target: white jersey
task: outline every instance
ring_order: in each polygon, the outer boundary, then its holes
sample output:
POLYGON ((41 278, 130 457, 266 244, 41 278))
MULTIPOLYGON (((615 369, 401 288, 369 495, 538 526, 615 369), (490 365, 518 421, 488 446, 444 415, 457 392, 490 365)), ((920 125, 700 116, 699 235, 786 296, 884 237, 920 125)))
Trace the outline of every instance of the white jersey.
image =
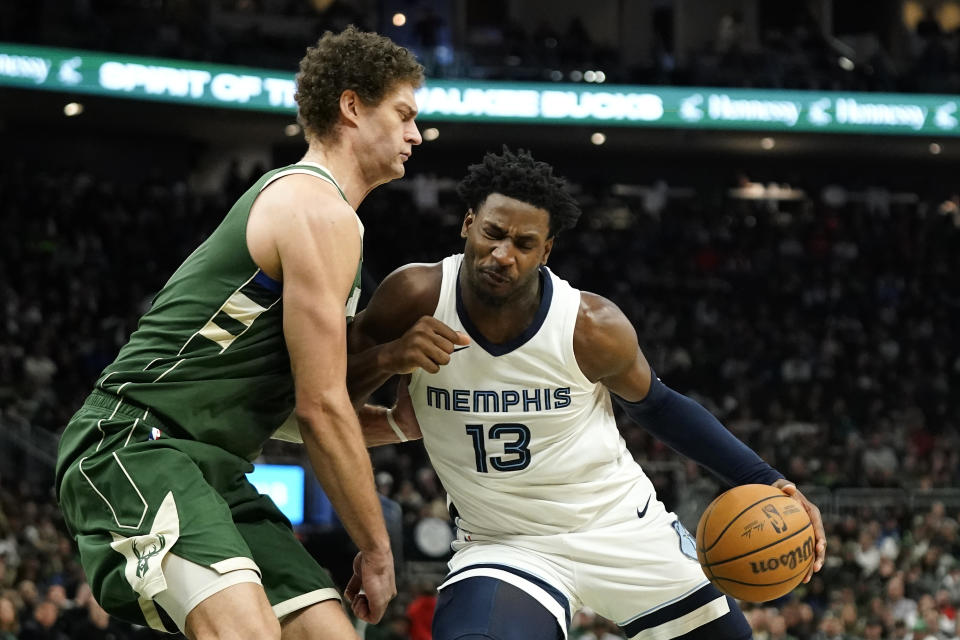
MULTIPOLYGON (((458 275, 463 256, 457 255, 444 259, 442 285, 435 317, 455 330, 466 332, 472 341, 452 354, 450 363, 434 375, 419 369, 411 376, 410 391, 428 454, 458 516, 456 524, 465 535, 545 535, 584 530, 635 490, 654 492, 651 484, 627 450, 615 423, 609 391, 602 385, 590 382, 579 368, 574 355, 573 338, 581 294, 545 267, 541 268, 542 303, 530 326, 518 337, 506 344, 492 344, 483 338, 466 315, 459 293, 458 275)), ((633 508, 626 512, 636 519, 633 508)))

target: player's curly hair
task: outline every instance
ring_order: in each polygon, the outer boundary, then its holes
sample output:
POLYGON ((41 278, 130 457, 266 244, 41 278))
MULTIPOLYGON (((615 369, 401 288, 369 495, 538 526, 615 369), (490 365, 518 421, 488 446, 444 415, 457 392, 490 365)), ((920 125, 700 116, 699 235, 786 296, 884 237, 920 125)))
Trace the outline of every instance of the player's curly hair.
POLYGON ((406 82, 417 88, 424 82, 423 68, 410 51, 375 33, 364 32, 351 25, 338 34, 326 31, 313 48, 309 47, 299 66, 299 72, 296 77, 297 89, 294 97, 298 105, 298 121, 307 133, 325 139, 336 140, 340 97, 344 90, 354 90, 365 104, 375 106, 399 83, 406 82))
POLYGON ((504 145, 501 154, 487 153, 481 163, 469 166, 467 174, 457 187, 457 193, 467 206, 476 212, 491 193, 498 193, 525 202, 546 210, 549 214, 550 237, 554 237, 564 230, 574 227, 581 214, 579 205, 566 189, 567 181, 553 174, 553 167, 547 163, 535 160, 529 151, 521 149, 515 154, 504 145))

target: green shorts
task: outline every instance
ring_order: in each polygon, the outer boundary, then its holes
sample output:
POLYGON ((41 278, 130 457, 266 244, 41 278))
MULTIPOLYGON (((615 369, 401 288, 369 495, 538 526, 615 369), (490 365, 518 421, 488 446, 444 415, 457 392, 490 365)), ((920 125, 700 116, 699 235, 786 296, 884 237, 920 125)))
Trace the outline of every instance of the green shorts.
POLYGON ((257 570, 270 603, 279 617, 321 601, 340 597, 329 575, 296 539, 289 522, 269 497, 260 495, 244 475, 254 469, 251 463, 220 448, 192 440, 170 437, 164 426, 140 408, 98 391, 91 395, 66 428, 86 430, 101 437, 75 460, 58 462, 65 466, 59 488, 60 506, 66 522, 77 541, 84 570, 97 601, 111 614, 137 624, 174 632, 177 628, 152 598, 167 588, 160 563, 169 552, 222 574, 239 569, 257 570))

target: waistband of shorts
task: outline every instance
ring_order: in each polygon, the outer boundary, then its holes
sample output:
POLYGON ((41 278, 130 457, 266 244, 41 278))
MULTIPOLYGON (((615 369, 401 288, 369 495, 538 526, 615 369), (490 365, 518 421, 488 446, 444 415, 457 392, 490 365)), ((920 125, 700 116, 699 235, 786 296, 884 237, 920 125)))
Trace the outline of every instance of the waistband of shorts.
POLYGON ((135 419, 139 419, 150 426, 166 430, 166 426, 162 420, 154 414, 150 408, 112 393, 98 389, 94 389, 84 402, 84 406, 108 411, 135 419))

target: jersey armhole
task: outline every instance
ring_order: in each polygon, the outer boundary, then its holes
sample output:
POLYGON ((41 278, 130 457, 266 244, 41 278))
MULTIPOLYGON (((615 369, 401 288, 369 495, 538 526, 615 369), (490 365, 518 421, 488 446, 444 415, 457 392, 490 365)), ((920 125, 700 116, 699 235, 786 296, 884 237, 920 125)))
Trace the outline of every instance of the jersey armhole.
MULTIPOLYGON (((451 308, 450 301, 450 297, 455 295, 456 283, 456 279, 459 273, 459 268, 461 263, 460 254, 452 256, 448 256, 441 261, 441 278, 439 295, 435 307, 431 312, 431 316, 436 318, 441 309, 447 308, 451 308)), ((418 384, 423 371, 420 367, 412 372, 410 382, 408 386, 412 389, 418 384)), ((455 303, 451 306, 455 309, 455 303)))
POLYGON ((589 380, 582 370, 576 357, 574 345, 574 339, 581 301, 581 293, 578 289, 573 289, 573 294, 576 300, 574 304, 570 305, 570 311, 567 318, 565 318, 562 337, 565 360, 569 363, 567 368, 573 375, 577 376, 579 384, 585 387, 592 387, 598 384, 589 380))

